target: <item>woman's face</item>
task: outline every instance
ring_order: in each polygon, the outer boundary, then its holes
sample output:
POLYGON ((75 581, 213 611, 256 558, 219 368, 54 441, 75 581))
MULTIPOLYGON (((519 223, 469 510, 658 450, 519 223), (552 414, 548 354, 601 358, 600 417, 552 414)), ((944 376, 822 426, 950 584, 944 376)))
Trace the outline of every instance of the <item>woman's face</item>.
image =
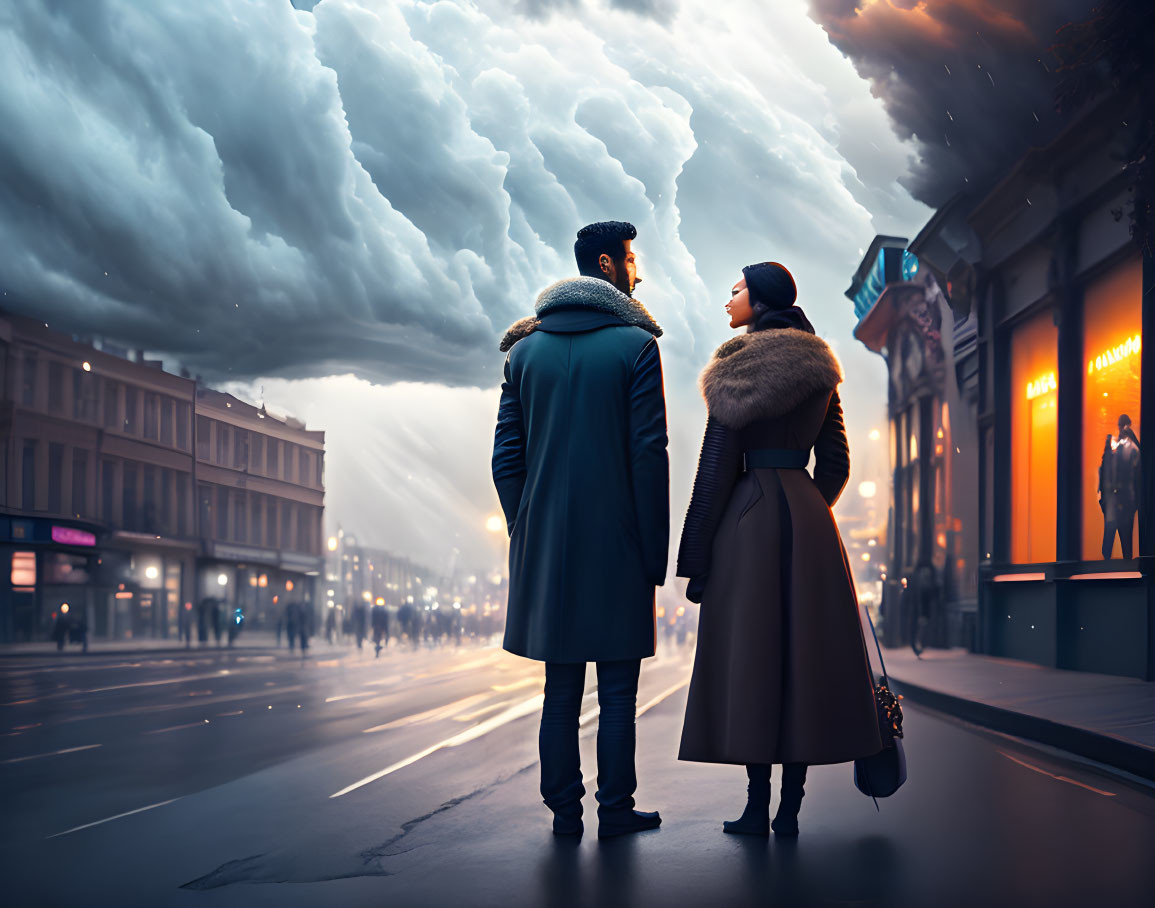
POLYGON ((730 317, 730 327, 735 329, 749 325, 753 321, 754 315, 746 282, 744 276, 732 287, 730 300, 726 304, 725 308, 730 317))

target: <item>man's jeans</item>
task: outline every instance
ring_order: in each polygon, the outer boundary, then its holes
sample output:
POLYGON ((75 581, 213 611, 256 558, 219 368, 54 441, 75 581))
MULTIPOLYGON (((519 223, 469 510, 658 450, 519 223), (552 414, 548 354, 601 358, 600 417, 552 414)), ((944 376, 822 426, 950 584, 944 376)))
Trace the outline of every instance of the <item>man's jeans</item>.
MULTIPOLYGON (((539 737, 541 772, 541 791, 545 804, 557 814, 580 817, 583 788, 578 742, 579 720, 587 664, 546 663, 545 695, 539 737)), ((597 745, 599 815, 607 811, 631 810, 634 805, 633 793, 636 789, 635 754, 635 718, 640 659, 597 663, 599 718, 597 745)))

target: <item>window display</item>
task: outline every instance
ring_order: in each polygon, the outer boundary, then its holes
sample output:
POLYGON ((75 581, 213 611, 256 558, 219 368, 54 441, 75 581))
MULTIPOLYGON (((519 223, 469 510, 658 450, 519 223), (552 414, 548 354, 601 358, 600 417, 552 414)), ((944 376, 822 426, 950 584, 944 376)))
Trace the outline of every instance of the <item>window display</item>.
POLYGON ((1084 313, 1083 494, 1082 557, 1086 560, 1134 557, 1138 543, 1139 462, 1142 299, 1142 262, 1137 256, 1115 267, 1088 287, 1084 299, 1084 313))
POLYGON ((1049 309, 1016 326, 1012 335, 1011 398, 1011 561, 1015 563, 1054 562, 1056 553, 1056 517, 1058 414, 1057 407, 1058 375, 1057 330, 1049 309))

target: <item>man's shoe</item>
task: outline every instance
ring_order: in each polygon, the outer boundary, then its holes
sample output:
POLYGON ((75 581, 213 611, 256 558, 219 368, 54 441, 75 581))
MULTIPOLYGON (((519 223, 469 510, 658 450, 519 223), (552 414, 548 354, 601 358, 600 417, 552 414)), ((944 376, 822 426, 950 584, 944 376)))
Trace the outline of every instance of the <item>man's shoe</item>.
POLYGON ((658 812, 645 812, 634 810, 602 814, 599 810, 599 827, 598 836, 600 840, 657 828, 661 825, 661 818, 658 812))
POLYGON ((796 814, 783 816, 780 811, 771 825, 775 835, 779 837, 798 837, 799 833, 799 828, 796 814))
POLYGON ((553 834, 559 836, 564 836, 581 837, 584 831, 584 826, 580 817, 566 816, 555 814, 553 821, 553 834))

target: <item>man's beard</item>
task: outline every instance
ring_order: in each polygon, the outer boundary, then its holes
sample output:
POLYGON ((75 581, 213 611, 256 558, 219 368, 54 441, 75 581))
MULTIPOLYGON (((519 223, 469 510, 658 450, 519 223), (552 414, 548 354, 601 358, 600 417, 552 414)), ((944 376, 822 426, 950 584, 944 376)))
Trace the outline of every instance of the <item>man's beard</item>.
POLYGON ((617 280, 612 284, 623 293, 632 297, 633 288, 630 285, 630 279, 624 261, 620 263, 616 263, 617 280))

